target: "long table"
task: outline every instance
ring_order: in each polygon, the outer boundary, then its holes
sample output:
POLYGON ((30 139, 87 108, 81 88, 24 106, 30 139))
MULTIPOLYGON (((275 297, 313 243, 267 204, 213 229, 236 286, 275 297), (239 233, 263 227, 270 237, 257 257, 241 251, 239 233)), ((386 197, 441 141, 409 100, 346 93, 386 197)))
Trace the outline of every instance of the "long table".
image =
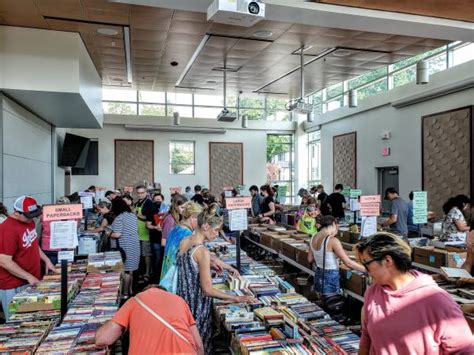
MULTIPOLYGON (((314 271, 298 263, 294 260, 260 243, 259 243, 245 235, 243 237, 248 241, 268 252, 277 256, 284 261, 306 273, 314 277, 315 273, 314 271)), ((355 293, 352 291, 342 288, 344 294, 353 298, 361 302, 364 302, 364 297, 355 293)))

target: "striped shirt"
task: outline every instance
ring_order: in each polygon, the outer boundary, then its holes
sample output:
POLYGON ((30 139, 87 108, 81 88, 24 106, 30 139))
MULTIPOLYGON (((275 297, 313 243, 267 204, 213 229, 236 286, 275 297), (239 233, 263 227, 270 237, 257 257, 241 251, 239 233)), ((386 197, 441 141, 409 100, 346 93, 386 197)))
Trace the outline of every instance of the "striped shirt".
POLYGON ((117 216, 111 226, 113 232, 121 233, 121 235, 118 239, 120 248, 124 250, 126 258, 124 267, 125 271, 134 271, 138 269, 140 258, 140 245, 138 235, 138 222, 137 217, 135 214, 128 212, 124 212, 117 216))

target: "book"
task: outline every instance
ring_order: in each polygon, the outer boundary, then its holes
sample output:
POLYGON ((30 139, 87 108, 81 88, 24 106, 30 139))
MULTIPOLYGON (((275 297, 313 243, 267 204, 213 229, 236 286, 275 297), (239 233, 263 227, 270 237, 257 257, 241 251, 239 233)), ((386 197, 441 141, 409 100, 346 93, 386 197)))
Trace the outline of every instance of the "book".
POLYGON ((449 279, 452 278, 473 278, 473 277, 467 270, 463 269, 447 267, 441 267, 440 269, 440 273, 444 276, 449 279))

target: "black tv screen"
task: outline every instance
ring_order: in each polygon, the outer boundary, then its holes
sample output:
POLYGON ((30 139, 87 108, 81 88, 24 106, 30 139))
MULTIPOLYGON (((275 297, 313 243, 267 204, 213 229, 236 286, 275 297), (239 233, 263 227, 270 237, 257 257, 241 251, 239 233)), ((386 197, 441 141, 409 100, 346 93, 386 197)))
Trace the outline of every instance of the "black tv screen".
POLYGON ((90 143, 90 139, 72 134, 66 133, 63 145, 61 159, 61 166, 66 167, 71 167, 84 168, 86 164, 87 157, 90 143))

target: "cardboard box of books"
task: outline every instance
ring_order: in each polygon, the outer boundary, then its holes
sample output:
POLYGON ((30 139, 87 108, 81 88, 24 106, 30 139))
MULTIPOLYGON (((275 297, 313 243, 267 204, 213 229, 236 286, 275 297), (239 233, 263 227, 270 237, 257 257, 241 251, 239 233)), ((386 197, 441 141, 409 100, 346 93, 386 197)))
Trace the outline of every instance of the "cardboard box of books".
POLYGON ((301 265, 310 269, 311 269, 311 265, 308 261, 308 254, 310 250, 308 245, 298 245, 295 249, 295 259, 297 263, 301 265))
POLYGON ((88 258, 87 269, 87 273, 97 273, 103 271, 111 271, 118 272, 123 271, 124 267, 121 255, 117 250, 112 252, 99 253, 89 254, 88 258))
POLYGON ((284 255, 294 260, 295 257, 293 244, 298 242, 295 239, 291 238, 283 238, 285 239, 280 239, 280 243, 279 252, 284 255))
POLYGON ((266 246, 271 248, 272 246, 272 244, 271 244, 273 236, 277 236, 281 235, 277 232, 265 231, 260 234, 260 243, 266 246))
POLYGON ((271 245, 270 247, 277 252, 280 253, 282 248, 281 247, 281 240, 288 239, 289 239, 288 236, 282 235, 272 235, 271 245))
POLYGON ((414 257, 414 262, 436 268, 439 268, 443 266, 454 267, 461 267, 464 262, 466 258, 467 254, 466 252, 451 252, 447 250, 434 248, 435 247, 415 247, 413 251, 414 257))
POLYGON ((349 269, 345 265, 341 265, 340 270, 341 282, 341 286, 346 289, 351 291, 361 296, 363 296, 367 287, 368 283, 368 279, 363 273, 349 269))

